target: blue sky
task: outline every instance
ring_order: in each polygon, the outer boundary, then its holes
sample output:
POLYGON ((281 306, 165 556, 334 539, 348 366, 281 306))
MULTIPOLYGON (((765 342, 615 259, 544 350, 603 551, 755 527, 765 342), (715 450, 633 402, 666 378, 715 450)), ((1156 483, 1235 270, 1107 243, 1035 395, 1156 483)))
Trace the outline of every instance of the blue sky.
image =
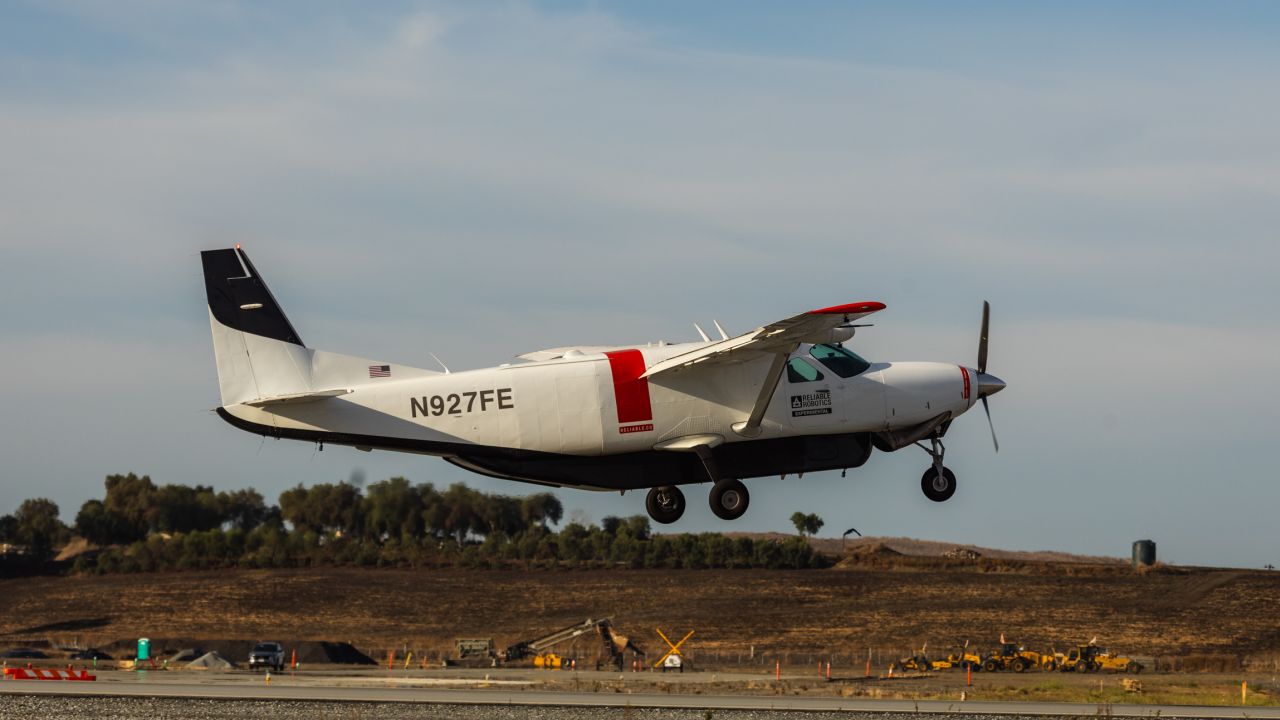
MULTIPOLYGON (((973 362, 981 300, 993 301, 991 367, 1011 388, 992 400, 1003 451, 995 456, 981 415, 967 416, 950 431, 948 463, 961 478, 954 500, 933 506, 918 491, 927 456, 914 450, 876 456, 860 471, 751 482, 753 508, 733 527, 715 520, 695 487, 682 529, 783 530, 793 510, 818 511, 832 528, 1007 547, 1124 555, 1132 539, 1152 537, 1170 562, 1255 566, 1279 560, 1271 429, 1277 425, 1280 179, 1279 19, 1275 3, 820 3, 791 7, 749 3, 387 3, 383 4, 136 2, 6 3, 0 10, 0 240, 8 274, 0 289, 0 371, 14 379, 0 413, 0 513, 37 494, 57 500, 68 520, 110 472, 148 472, 158 481, 258 487, 271 497, 293 484, 394 476, 519 494, 525 487, 471 476, 430 458, 268 442, 237 432, 208 412, 218 401, 196 253, 242 241, 306 341, 316 347, 428 367, 434 351, 455 369, 491 365, 544 346, 694 339, 693 321, 741 330, 809 308, 872 298, 890 306, 854 344, 868 358, 973 362)), ((642 497, 564 491, 564 502, 590 519, 642 512, 642 497)))

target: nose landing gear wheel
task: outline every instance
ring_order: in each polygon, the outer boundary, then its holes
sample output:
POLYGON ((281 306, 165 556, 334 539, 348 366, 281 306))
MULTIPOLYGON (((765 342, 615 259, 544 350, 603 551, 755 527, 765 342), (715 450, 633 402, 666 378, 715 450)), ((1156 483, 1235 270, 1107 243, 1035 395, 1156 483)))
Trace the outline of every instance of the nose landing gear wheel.
POLYGON ((646 509, 653 520, 661 524, 670 524, 679 520, 685 510, 686 504, 683 493, 675 486, 664 486, 650 489, 646 498, 646 509))
POLYGON ((746 511, 749 504, 749 494, 745 485, 738 480, 730 479, 724 479, 714 484, 709 498, 712 511, 718 517, 725 520, 733 520, 742 516, 746 511))
POLYGON ((921 480, 922 489, 926 497, 935 502, 944 502, 953 496, 956 490, 956 478, 953 472, 948 468, 943 467, 940 476, 935 467, 930 467, 925 472, 921 480))

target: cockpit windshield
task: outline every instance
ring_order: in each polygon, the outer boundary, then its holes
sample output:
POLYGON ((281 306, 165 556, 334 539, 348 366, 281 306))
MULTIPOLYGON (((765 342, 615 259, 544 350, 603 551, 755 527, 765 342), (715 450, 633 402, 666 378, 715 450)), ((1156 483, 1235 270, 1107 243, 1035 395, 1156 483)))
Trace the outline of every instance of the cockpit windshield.
POLYGON ((843 378, 849 378, 863 373, 870 367, 870 363, 861 357, 839 345, 819 344, 812 347, 810 354, 821 363, 833 372, 843 378))

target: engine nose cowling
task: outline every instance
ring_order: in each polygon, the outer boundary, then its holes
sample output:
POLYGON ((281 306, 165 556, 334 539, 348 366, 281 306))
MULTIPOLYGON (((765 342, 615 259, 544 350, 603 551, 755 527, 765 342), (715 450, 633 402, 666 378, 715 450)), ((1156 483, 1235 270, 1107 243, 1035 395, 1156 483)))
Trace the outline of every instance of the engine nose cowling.
POLYGON ((901 428, 916 425, 948 412, 954 417, 966 411, 977 399, 976 381, 979 374, 975 370, 951 364, 930 362, 894 362, 882 370, 882 380, 885 390, 885 411, 887 428, 901 428))

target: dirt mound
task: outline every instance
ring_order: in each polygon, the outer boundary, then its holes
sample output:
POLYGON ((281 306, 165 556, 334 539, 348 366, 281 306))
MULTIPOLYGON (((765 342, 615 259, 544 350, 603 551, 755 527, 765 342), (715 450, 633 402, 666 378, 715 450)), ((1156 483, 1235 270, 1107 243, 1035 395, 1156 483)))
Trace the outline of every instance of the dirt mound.
POLYGON ((852 550, 852 554, 861 555, 890 556, 890 557, 903 555, 904 554, 880 542, 877 542, 856 547, 852 550))
POLYGON ((210 652, 191 662, 186 666, 190 669, 201 670, 229 670, 235 667, 234 663, 224 658, 216 652, 210 652))
MULTIPOLYGON (((900 537, 864 537, 847 539, 831 538, 811 538, 810 543, 817 551, 832 555, 842 556, 858 548, 870 545, 882 545, 906 556, 919 557, 947 557, 948 552, 960 548, 974 552, 984 558, 995 560, 1011 560, 1033 562, 1075 563, 1101 565, 1120 565, 1127 561, 1119 558, 1077 555, 1053 551, 1013 551, 990 548, 974 545, 900 537)), ((790 536, 772 533, 769 537, 785 538, 790 536)))
POLYGON ((891 562, 896 559, 903 557, 902 553, 879 542, 860 544, 853 547, 843 559, 835 565, 839 568, 849 568, 870 563, 883 564, 887 561, 891 562))
POLYGON ((297 661, 302 664, 336 664, 377 665, 377 662, 355 648, 352 644, 344 642, 303 641, 297 644, 297 661))

